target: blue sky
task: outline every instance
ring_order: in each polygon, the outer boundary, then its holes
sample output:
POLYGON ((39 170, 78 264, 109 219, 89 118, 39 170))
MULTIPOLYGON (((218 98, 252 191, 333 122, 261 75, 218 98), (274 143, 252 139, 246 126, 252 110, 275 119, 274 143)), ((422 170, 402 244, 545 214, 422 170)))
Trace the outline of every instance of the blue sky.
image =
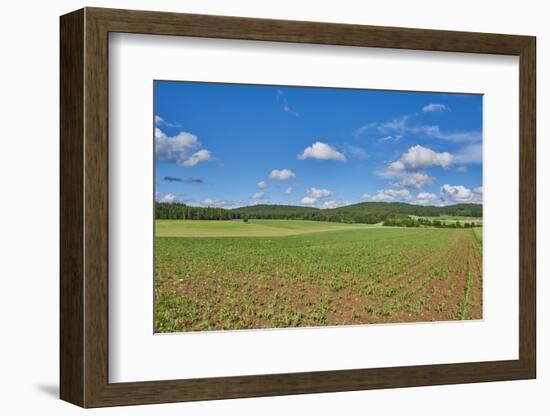
POLYGON ((259 204, 287 204, 329 208, 366 201, 405 202, 426 205, 443 205, 466 202, 482 202, 482 95, 477 95, 252 85, 155 81, 155 197, 156 201, 181 202, 198 206, 232 207, 259 204))

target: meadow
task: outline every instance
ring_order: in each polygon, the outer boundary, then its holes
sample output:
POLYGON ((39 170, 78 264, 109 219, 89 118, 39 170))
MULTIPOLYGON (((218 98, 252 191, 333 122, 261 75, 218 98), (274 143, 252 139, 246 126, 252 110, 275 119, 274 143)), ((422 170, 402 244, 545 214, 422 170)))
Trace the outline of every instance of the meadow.
POLYGON ((156 220, 156 231, 155 235, 158 237, 263 237, 286 236, 319 232, 370 228, 374 225, 336 223, 302 220, 252 220, 247 222, 239 221, 178 220, 156 220))
POLYGON ((246 221, 157 220, 155 244, 155 331, 162 332, 246 329, 382 323, 439 321, 482 318, 482 271, 481 228, 436 228, 426 227, 408 228, 298 220, 254 220, 246 221))

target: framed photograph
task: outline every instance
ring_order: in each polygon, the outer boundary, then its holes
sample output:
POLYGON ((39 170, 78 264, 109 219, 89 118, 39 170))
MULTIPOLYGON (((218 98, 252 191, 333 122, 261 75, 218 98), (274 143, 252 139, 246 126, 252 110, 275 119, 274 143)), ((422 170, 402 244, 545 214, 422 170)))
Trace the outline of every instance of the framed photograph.
POLYGON ((93 407, 526 379, 536 377, 535 288, 536 209, 535 146, 535 37, 91 8, 82 9, 61 17, 61 213, 60 398, 83 407, 93 407))

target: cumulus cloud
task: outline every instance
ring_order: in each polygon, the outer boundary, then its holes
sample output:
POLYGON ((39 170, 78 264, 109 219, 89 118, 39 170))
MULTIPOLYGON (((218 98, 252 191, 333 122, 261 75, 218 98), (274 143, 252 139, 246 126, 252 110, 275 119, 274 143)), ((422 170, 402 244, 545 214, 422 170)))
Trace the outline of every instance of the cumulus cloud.
POLYGON ((289 187, 285 189, 284 194, 285 195, 289 195, 293 192, 293 188, 291 187, 289 187))
POLYGON ((301 204, 306 205, 314 205, 317 203, 317 199, 312 197, 304 196, 301 201, 301 204))
POLYGON ((323 200, 333 194, 333 192, 327 189, 321 189, 313 187, 307 190, 305 195, 300 202, 304 205, 312 206, 316 206, 320 208, 327 208, 334 205, 338 203, 338 201, 330 201, 323 200))
POLYGON ((424 147, 419 144, 408 149, 406 153, 402 155, 400 160, 409 168, 413 170, 424 169, 433 166, 439 166, 446 168, 452 164, 455 158, 450 153, 446 152, 438 153, 429 148, 424 147))
POLYGON ((393 177, 401 175, 406 170, 406 166, 405 165, 402 161, 398 160, 398 161, 391 162, 385 170, 381 172, 381 176, 384 177, 393 177))
POLYGON ((410 188, 419 189, 432 184, 435 183, 436 179, 424 173, 420 172, 414 172, 405 175, 399 182, 394 182, 389 185, 399 188, 410 188))
POLYGON ((164 195, 159 199, 159 202, 169 203, 173 203, 177 201, 177 196, 171 193, 168 193, 164 195))
POLYGON ((260 199, 264 197, 264 192, 257 192, 252 195, 253 200, 254 199, 260 199))
POLYGON ((264 189, 268 187, 268 186, 267 182, 263 181, 261 181, 257 183, 257 188, 260 189, 264 189))
POLYGON ((349 205, 349 203, 345 201, 337 200, 324 200, 322 201, 318 201, 317 206, 318 208, 323 209, 332 209, 347 205, 349 205))
POLYGON ((231 207, 233 203, 229 201, 221 199, 218 199, 208 198, 201 201, 200 201, 199 205, 207 207, 222 208, 226 208, 231 207))
POLYGON ((435 112, 448 111, 449 107, 443 104, 437 103, 432 103, 427 105, 426 105, 422 108, 422 112, 435 112))
POLYGON ((320 142, 318 141, 309 146, 305 148, 301 155, 297 155, 299 160, 304 160, 309 158, 313 159, 324 160, 334 160, 341 161, 345 162, 347 160, 344 154, 339 152, 335 149, 326 143, 320 142))
POLYGON ((340 200, 327 200, 315 198, 307 196, 304 196, 301 201, 301 204, 322 209, 332 209, 344 206, 349 205, 349 202, 340 200))
POLYGON ((446 169, 455 161, 454 156, 447 152, 436 152, 429 148, 418 145, 408 148, 407 152, 403 153, 399 160, 391 162, 384 170, 378 172, 379 176, 388 178, 395 177, 403 177, 404 179, 401 186, 415 187, 412 183, 419 183, 424 180, 424 186, 435 182, 435 178, 430 177, 424 174, 412 175, 416 172, 434 166, 439 166, 446 169))
POLYGON ((479 191, 477 192, 462 185, 456 185, 444 184, 440 190, 443 197, 448 200, 454 202, 460 203, 477 202, 481 202, 481 196, 482 190, 481 188, 475 188, 479 191))
POLYGON ((198 162, 210 160, 212 159, 211 154, 208 150, 203 149, 196 152, 186 159, 182 161, 181 160, 177 163, 184 166, 189 167, 195 166, 198 162))
POLYGON ((201 149, 201 144, 198 140, 197 136, 188 132, 183 131, 174 136, 168 136, 157 127, 155 130, 155 153, 156 157, 162 160, 170 161, 186 167, 191 167, 202 161, 211 160, 212 158, 211 153, 205 149, 201 149))
POLYGON ((362 197, 363 200, 373 202, 399 202, 410 201, 412 196, 409 190, 403 189, 400 190, 396 189, 389 189, 385 190, 379 190, 376 194, 372 195, 368 194, 363 194, 362 197))
POLYGON ((269 179, 278 180, 286 180, 296 178, 296 175, 291 171, 293 170, 286 169, 278 170, 280 169, 275 169, 268 175, 269 179))
POLYGON ((157 127, 155 127, 155 139, 159 140, 166 139, 167 137, 167 136, 162 130, 157 127))
POLYGON ((416 204, 427 205, 431 204, 436 201, 440 199, 440 197, 434 193, 422 192, 415 197, 414 201, 416 204))
POLYGON ((307 197, 318 198, 324 198, 332 195, 334 193, 333 192, 327 189, 319 189, 314 187, 307 189, 306 195, 307 197))
POLYGON ((155 125, 160 125, 170 127, 179 127, 181 126, 177 123, 169 123, 161 117, 157 115, 155 115, 154 119, 155 125))

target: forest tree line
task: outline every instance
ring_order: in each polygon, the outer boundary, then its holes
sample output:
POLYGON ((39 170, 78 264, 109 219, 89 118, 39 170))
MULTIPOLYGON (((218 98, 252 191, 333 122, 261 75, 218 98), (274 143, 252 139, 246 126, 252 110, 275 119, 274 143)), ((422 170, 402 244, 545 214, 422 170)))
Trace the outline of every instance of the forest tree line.
POLYGON ((407 217, 405 218, 394 218, 383 221, 383 226, 411 227, 425 227, 448 228, 473 228, 481 225, 477 224, 476 222, 470 221, 449 221, 434 219, 433 220, 426 218, 415 218, 407 217))
POLYGON ((482 217, 482 206, 475 204, 460 204, 444 207, 422 206, 400 203, 361 203, 333 209, 319 209, 311 207, 276 205, 259 205, 230 209, 210 207, 201 207, 191 206, 181 203, 168 203, 156 202, 155 207, 155 219, 215 220, 283 219, 288 220, 308 220, 347 223, 360 223, 373 224, 383 222, 387 225, 416 226, 428 225, 438 227, 444 227, 449 224, 436 219, 432 221, 423 218, 415 219, 410 218, 409 215, 415 215, 427 217, 436 217, 442 215, 448 215, 478 217, 482 217))

